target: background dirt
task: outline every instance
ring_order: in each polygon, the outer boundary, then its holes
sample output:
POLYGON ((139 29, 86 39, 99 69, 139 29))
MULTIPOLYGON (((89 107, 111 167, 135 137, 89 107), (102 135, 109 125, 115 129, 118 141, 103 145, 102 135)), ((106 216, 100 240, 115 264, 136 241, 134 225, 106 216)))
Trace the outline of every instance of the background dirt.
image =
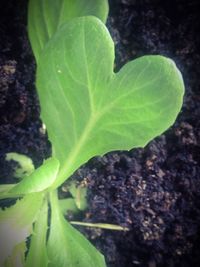
MULTIPOLYGON (((89 187, 88 195, 89 209, 80 216, 84 221, 113 223, 128 227, 130 232, 115 232, 107 230, 93 230, 85 228, 80 228, 100 250, 104 253, 109 267, 126 267, 139 266, 146 267, 165 266, 196 267, 200 265, 199 245, 200 241, 200 177, 199 156, 200 148, 199 144, 200 134, 199 130, 200 104, 200 54, 199 49, 200 45, 198 12, 199 6, 198 1, 177 0, 173 1, 151 0, 110 0, 110 14, 107 25, 115 41, 116 47, 116 71, 128 61, 137 57, 148 54, 160 54, 173 58, 183 74, 186 90, 183 108, 174 126, 161 136, 152 141, 145 149, 138 149, 128 152, 115 152, 91 160, 83 167, 78 170, 73 177, 79 180, 85 179, 89 187)), ((41 129, 41 122, 39 118, 39 107, 34 85, 35 64, 28 40, 26 28, 27 12, 27 0, 2 0, 0 6, 0 156, 0 178, 2 183, 13 181, 12 176, 12 164, 5 162, 5 153, 13 151, 25 154, 32 158, 36 166, 39 166, 44 158, 49 156, 51 152, 50 145, 41 129)))

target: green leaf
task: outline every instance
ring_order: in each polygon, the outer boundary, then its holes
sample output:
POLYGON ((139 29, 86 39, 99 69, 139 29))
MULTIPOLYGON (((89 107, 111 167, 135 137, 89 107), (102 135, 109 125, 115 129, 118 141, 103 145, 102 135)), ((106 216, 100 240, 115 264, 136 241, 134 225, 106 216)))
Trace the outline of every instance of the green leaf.
POLYGON ((51 37, 58 29, 63 23, 73 18, 78 17, 90 15, 96 16, 104 22, 106 21, 108 13, 108 0, 55 0, 29 0, 28 17, 28 28, 29 38, 31 42, 32 48, 37 61, 41 52, 48 41, 51 37))
POLYGON ((162 133, 173 124, 181 108, 184 91, 184 87, 182 77, 174 62, 167 58, 160 56, 145 56, 129 62, 117 73, 113 73, 114 51, 114 45, 110 35, 104 24, 95 17, 84 17, 75 19, 63 25, 47 45, 39 61, 37 72, 37 86, 41 107, 41 114, 48 131, 49 138, 52 143, 54 156, 60 161, 61 167, 54 187, 59 185, 67 178, 81 165, 94 156, 101 155, 114 150, 129 150, 135 147, 143 147, 151 140, 162 133))
POLYGON ((10 189, 7 193, 7 196, 14 194, 14 195, 19 194, 26 194, 43 191, 51 186, 55 180, 59 167, 59 161, 54 158, 50 158, 44 162, 42 166, 41 166, 37 169, 29 176, 24 177, 24 179, 14 187, 10 189))
POLYGON ((71 226, 64 218, 59 208, 59 204, 55 193, 51 193, 51 215, 52 213, 51 221, 51 225, 49 238, 47 246, 48 248, 48 256, 50 260, 48 267, 89 267, 106 267, 105 263, 104 258, 92 245, 85 237, 71 226))
POLYGON ((74 198, 68 198, 64 199, 59 199, 59 207, 63 214, 64 215, 69 211, 73 211, 71 212, 76 213, 80 212, 80 211, 77 206, 75 202, 74 198))
POLYGON ((32 232, 32 225, 37 215, 37 213, 42 203, 43 199, 43 194, 39 193, 30 194, 25 197, 21 200, 20 200, 14 205, 4 210, 0 210, 0 266, 2 266, 7 257, 11 256, 13 250, 17 245, 26 240, 26 239, 32 232))
POLYGON ((80 210, 85 210, 87 207, 87 198, 86 200, 87 193, 87 188, 82 186, 81 184, 77 186, 76 186, 75 182, 71 182, 73 183, 70 183, 69 187, 69 191, 73 197, 77 207, 80 210))
POLYGON ((0 192, 1 194, 6 192, 13 188, 13 187, 17 185, 15 184, 1 184, 0 187, 0 192))
POLYGON ((23 178, 23 177, 31 174, 34 170, 35 169, 33 163, 31 159, 25 155, 19 154, 20 153, 11 152, 6 154, 6 159, 7 161, 11 161, 11 160, 15 161, 20 165, 15 168, 15 170, 14 177, 19 178, 23 178))
POLYGON ((35 266, 40 267, 47 267, 48 263, 47 251, 46 242, 46 237, 48 226, 47 228, 48 212, 48 204, 49 203, 45 202, 42 207, 38 215, 38 217, 35 223, 33 232, 31 238, 31 242, 29 251, 27 257, 25 267, 31 267, 35 266))
POLYGON ((12 198, 16 198, 23 197, 23 194, 21 194, 9 193, 10 190, 16 186, 16 184, 4 184, 0 185, 0 199, 12 198))

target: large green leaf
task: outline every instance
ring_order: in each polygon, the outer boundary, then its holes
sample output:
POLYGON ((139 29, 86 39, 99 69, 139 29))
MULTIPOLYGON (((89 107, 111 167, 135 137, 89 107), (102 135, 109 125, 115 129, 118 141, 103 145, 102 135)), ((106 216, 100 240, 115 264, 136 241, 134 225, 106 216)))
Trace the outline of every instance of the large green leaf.
POLYGON ((19 200, 16 204, 5 210, 0 210, 0 266, 3 266, 5 259, 10 256, 12 257, 12 253, 13 249, 21 243, 26 240, 26 239, 32 232, 32 224, 36 218, 39 209, 42 204, 43 198, 43 193, 36 193, 34 194, 30 194, 25 197, 21 200, 19 200))
POLYGON ((85 16, 89 15, 93 15, 99 18, 104 22, 106 21, 108 13, 108 0, 29 0, 28 19, 28 26, 29 38, 31 42, 32 48, 35 55, 37 61, 38 61, 39 55, 48 41, 60 26, 63 23, 75 17, 85 16))
POLYGON ((36 221, 34 227, 33 233, 31 237, 31 242, 28 254, 26 260, 25 267, 35 267, 33 266, 42 267, 47 267, 48 263, 47 249, 46 244, 46 238, 47 232, 48 226, 47 228, 48 212, 48 205, 47 200, 43 205, 39 213, 36 221))
POLYGON ((145 56, 127 63, 118 73, 113 73, 114 51, 114 45, 109 33, 103 23, 95 17, 76 18, 62 26, 46 47, 39 62, 37 72, 37 86, 41 107, 42 118, 47 127, 49 137, 53 147, 54 156, 59 159, 61 166, 55 186, 60 184, 82 164, 95 155, 100 155, 113 150, 128 150, 135 147, 143 147, 152 139, 162 133, 173 124, 181 108, 184 88, 181 74, 172 60, 161 56, 145 56))
POLYGON ((59 209, 59 204, 54 191, 51 195, 51 224, 50 233, 47 246, 48 250, 48 256, 50 261, 48 267, 94 267, 106 267, 104 258, 83 235, 71 226, 64 218, 61 211, 59 209))

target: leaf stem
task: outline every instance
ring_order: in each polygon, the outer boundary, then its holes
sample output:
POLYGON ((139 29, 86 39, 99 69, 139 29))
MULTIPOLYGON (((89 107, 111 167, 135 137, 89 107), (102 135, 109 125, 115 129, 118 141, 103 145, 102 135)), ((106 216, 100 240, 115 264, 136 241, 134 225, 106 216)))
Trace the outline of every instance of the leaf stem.
POLYGON ((73 225, 76 225, 88 227, 99 228, 111 230, 122 231, 129 231, 129 228, 120 226, 120 225, 109 224, 99 223, 95 223, 81 222, 75 221, 71 221, 69 222, 73 225))

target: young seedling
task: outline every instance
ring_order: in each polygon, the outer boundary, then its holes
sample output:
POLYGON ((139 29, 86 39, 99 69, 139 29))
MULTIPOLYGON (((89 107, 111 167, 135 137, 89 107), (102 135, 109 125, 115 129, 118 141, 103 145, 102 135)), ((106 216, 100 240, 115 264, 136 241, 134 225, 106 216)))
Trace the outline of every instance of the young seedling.
MULTIPOLYGON (((17 184, 8 186, 3 185, 0 189, 1 198, 12 198, 21 197, 14 206, 0 212, 1 257, 0 255, 0 266, 51 267, 106 267, 104 258, 63 216, 64 209, 57 196, 57 188, 66 180, 84 163, 94 156, 101 155, 114 150, 129 150, 135 147, 143 147, 151 140, 162 133, 173 124, 181 108, 184 91, 183 81, 180 73, 173 61, 162 56, 145 56, 129 62, 117 73, 113 72, 114 58, 114 43, 104 23, 107 15, 107 1, 70 0, 62 1, 31 0, 29 4, 29 34, 31 43, 37 62, 36 84, 41 107, 41 117, 47 129, 48 135, 52 145, 53 155, 43 165, 17 184), (25 241, 27 237, 32 237, 26 258, 24 254, 26 249, 25 241), (82 9, 83 3, 86 8, 82 9)), ((107 228, 107 224, 93 224, 89 225, 107 228)), ((77 196, 75 188, 71 192, 75 200, 77 196)), ((71 204, 77 206, 77 201, 71 204)))

